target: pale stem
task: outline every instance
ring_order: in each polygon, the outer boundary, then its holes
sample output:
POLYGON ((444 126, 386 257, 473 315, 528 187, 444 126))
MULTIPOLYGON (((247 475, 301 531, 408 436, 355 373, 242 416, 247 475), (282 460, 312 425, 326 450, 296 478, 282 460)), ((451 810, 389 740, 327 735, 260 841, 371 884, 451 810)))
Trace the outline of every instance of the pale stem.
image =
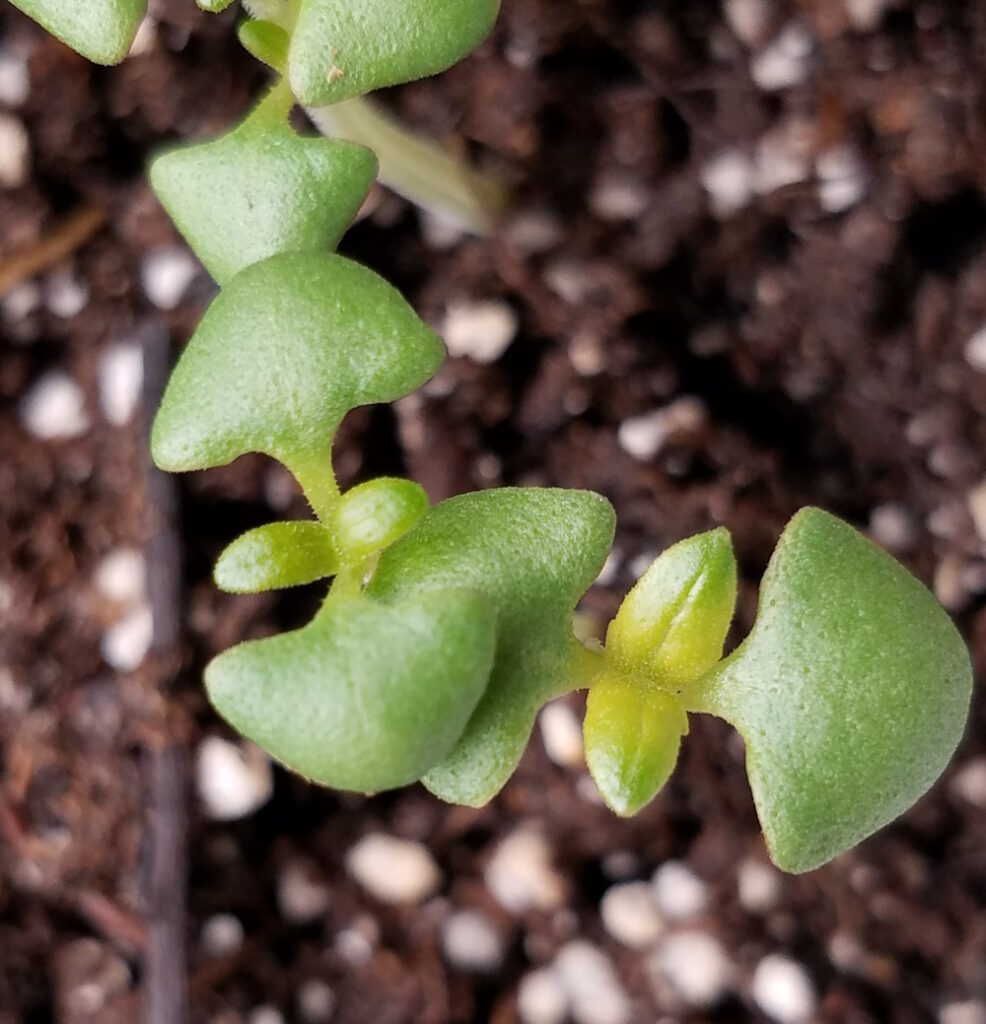
POLYGON ((330 453, 322 455, 311 455, 297 458, 285 463, 300 485, 304 494, 317 518, 323 522, 327 522, 340 494, 332 466, 330 453))

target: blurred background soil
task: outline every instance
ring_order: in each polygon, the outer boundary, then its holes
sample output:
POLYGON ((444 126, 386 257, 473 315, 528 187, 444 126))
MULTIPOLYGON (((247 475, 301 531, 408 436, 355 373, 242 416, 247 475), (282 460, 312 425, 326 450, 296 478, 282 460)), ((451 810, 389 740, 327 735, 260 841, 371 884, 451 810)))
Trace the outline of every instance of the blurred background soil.
MULTIPOLYGON (((479 812, 444 806, 418 787, 368 800, 314 790, 243 748, 209 710, 198 682, 206 659, 234 641, 302 623, 319 601, 318 588, 279 597, 224 597, 209 581, 211 560, 241 529, 306 510, 290 476, 260 457, 181 480, 182 633, 177 651, 153 655, 143 547, 155 520, 146 497, 142 358, 157 343, 177 354, 215 291, 150 194, 142 167, 161 143, 217 134, 245 112, 265 76, 234 44, 235 11, 211 18, 187 0, 154 0, 133 57, 116 70, 89 67, 5 4, 0 11, 0 282, 31 253, 43 264, 0 301, 0 1024, 134 1022, 147 940, 147 750, 177 742, 190 760, 187 937, 195 1024, 513 1024, 652 1024, 675 1021, 986 1022, 986 702, 978 695, 966 739, 944 780, 904 819, 825 869, 794 879, 769 868, 744 775, 742 743, 720 721, 695 721, 672 783, 639 818, 622 822, 601 807, 580 757, 577 696, 547 709, 514 780, 479 812)), ((498 29, 478 53, 449 73, 384 97, 404 119, 510 183, 514 205, 492 238, 469 238, 381 190, 342 248, 397 283, 455 351, 433 383, 394 407, 359 410, 346 421, 337 452, 343 483, 407 470, 438 499, 472 488, 515 483, 591 487, 611 499, 620 517, 615 552, 583 608, 606 617, 653 555, 678 538, 722 522, 732 530, 743 575, 736 636, 753 622, 757 582, 783 523, 802 504, 819 504, 859 525, 929 584, 968 636, 979 673, 986 667, 986 10, 984 0, 506 0, 498 29)))

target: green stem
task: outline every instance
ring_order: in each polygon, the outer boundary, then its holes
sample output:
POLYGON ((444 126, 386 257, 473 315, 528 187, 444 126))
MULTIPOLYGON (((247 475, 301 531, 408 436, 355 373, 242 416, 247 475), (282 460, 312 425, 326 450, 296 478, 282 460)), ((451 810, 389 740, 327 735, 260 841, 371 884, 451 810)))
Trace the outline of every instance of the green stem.
POLYGON ((588 689, 606 666, 605 656, 602 649, 593 649, 585 646, 573 637, 569 664, 567 668, 564 693, 574 690, 588 689))
POLYGON ((332 511, 340 497, 340 491, 333 471, 330 454, 323 455, 310 455, 293 459, 285 463, 300 485, 304 494, 317 518, 324 523, 328 522, 332 511))

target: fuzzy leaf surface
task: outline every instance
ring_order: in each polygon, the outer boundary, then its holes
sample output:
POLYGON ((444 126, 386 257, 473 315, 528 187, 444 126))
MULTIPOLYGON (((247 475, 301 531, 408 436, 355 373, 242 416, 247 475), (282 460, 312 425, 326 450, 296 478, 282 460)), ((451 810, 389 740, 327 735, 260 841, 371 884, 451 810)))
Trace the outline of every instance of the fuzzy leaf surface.
POLYGON ((746 741, 748 771, 761 823, 774 860, 785 871, 804 872, 825 863, 905 811, 939 776, 961 738, 970 699, 972 675, 968 653, 954 625, 932 595, 896 561, 842 521, 818 509, 804 509, 793 518, 782 535, 763 580, 758 618, 748 639, 688 695, 701 697, 697 703, 734 724, 746 741))
POLYGON ((587 491, 526 488, 503 488, 463 495, 435 505, 403 538, 383 552, 367 593, 388 600, 457 585, 482 592, 495 612, 497 633, 496 657, 489 685, 458 744, 447 759, 427 773, 423 781, 436 795, 450 802, 479 806, 492 798, 508 779, 521 756, 542 703, 571 688, 566 674, 576 645, 571 628, 575 604, 597 576, 612 543, 614 524, 613 509, 603 497, 587 491))
POLYGON ((118 63, 126 57, 146 10, 146 0, 12 0, 13 4, 72 49, 93 62, 106 65, 118 63))
POLYGON ((206 669, 205 684, 212 704, 236 729, 272 754, 277 760, 308 779, 332 788, 370 793, 409 784, 446 755, 458 739, 487 682, 494 650, 494 617, 486 601, 474 592, 458 590, 427 592, 389 606, 361 598, 328 601, 314 621, 302 629, 276 637, 243 643, 219 655, 206 669))
POLYGON ((663 786, 674 769, 682 737, 688 730, 687 717, 676 697, 657 689, 645 690, 611 674, 599 680, 589 690, 584 728, 585 749, 588 768, 598 789, 609 807, 620 815, 633 815, 649 803, 663 786))
POLYGON ((436 372, 445 354, 441 343, 394 288, 368 269, 338 256, 311 252, 282 254, 246 268, 224 288, 205 315, 170 379, 152 431, 152 453, 159 467, 176 472, 224 465, 252 450, 275 457, 294 470, 317 461, 328 463, 333 434, 347 411, 361 405, 393 401, 417 388, 436 372))
POLYGON ((607 632, 606 658, 631 673, 638 673, 669 690, 680 689, 709 670, 720 658, 735 606, 737 581, 735 560, 729 532, 721 528, 680 541, 662 553, 629 592, 607 632))
POLYGON ((247 532, 231 543, 219 557, 213 574, 219 588, 232 593, 252 593, 307 584, 334 574, 339 569, 339 559, 329 530, 316 521, 298 521, 267 524, 247 532))
POLYGON ((289 53, 289 78, 296 96, 307 105, 322 105, 364 94, 373 90, 425 77, 443 71, 471 52, 489 32, 498 14, 499 0, 358 0, 304 0, 294 31, 289 53))
POLYGON ((239 127, 218 141, 181 146, 155 158, 149 171, 154 191, 194 251, 218 283, 223 286, 242 269, 278 253, 299 250, 333 250, 356 215, 376 177, 376 157, 364 147, 350 143, 297 135, 286 123, 268 118, 263 105, 239 127))

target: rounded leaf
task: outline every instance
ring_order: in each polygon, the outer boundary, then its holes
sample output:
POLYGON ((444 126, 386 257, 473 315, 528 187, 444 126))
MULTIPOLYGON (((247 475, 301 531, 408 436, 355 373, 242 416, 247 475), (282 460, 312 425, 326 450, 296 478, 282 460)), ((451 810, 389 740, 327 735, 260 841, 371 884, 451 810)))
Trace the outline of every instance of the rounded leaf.
POLYGON ((736 603, 736 565, 729 532, 721 528, 683 540, 664 551, 651 565, 624 600, 617 615, 608 628, 606 646, 607 659, 628 673, 639 674, 667 689, 679 690, 711 668, 720 658, 736 603))
POLYGON ((425 77, 443 71, 471 52, 490 31, 499 9, 499 0, 358 0, 303 0, 289 50, 289 78, 295 94, 306 105, 330 104, 384 87, 425 77))
POLYGON ((127 56, 146 9, 146 0, 11 0, 14 5, 71 48, 89 60, 101 64, 116 64, 127 56))
POLYGON ((431 592, 390 606, 360 598, 328 601, 312 623, 300 630, 272 638, 243 643, 221 654, 207 667, 205 681, 210 700, 225 720, 287 767, 313 781, 336 789, 370 792, 407 785, 447 754, 461 733, 486 684, 493 656, 494 626, 492 612, 480 596, 467 590, 431 592))
POLYGON ((200 259, 219 284, 224 286, 239 270, 276 254, 296 250, 334 249, 358 212, 375 178, 378 163, 370 150, 351 143, 299 135, 262 105, 238 129, 214 142, 180 146, 155 158, 149 169, 154 192, 200 259))
POLYGON ((687 696, 690 708, 714 712, 734 724, 746 741, 748 771, 762 827, 776 864, 798 873, 819 866, 892 820, 923 794, 941 773, 961 738, 970 700, 972 677, 969 655, 954 625, 932 595, 896 561, 842 521, 818 509, 804 509, 792 519, 779 542, 763 580, 757 621, 748 639, 687 696))
POLYGON ((259 18, 245 20, 237 28, 237 36, 242 46, 255 58, 280 73, 286 68, 290 37, 283 27, 275 22, 259 18))
POLYGON ((614 675, 606 675, 590 687, 584 724, 585 749, 588 768, 607 805, 618 814, 626 816, 635 814, 654 798, 670 776, 675 766, 682 737, 688 730, 687 717, 676 697, 658 689, 644 689, 614 675))
POLYGON ((395 478, 377 478, 349 490, 333 508, 330 525, 339 550, 345 559, 355 562, 362 561, 399 539, 424 515, 429 506, 427 494, 420 485, 410 480, 395 478))
POLYGON ((252 593, 307 584, 334 574, 340 566, 330 530, 315 521, 269 523, 243 534, 223 551, 215 566, 214 577, 219 588, 232 593, 252 593))
POLYGON ((497 625, 496 659, 487 689, 452 755, 426 774, 424 783, 446 801, 477 806, 489 801, 510 777, 526 745, 538 710, 545 701, 571 688, 566 676, 577 644, 572 633, 573 607, 597 576, 611 546, 614 528, 614 511, 603 497, 588 491, 506 487, 463 495, 435 505, 402 539, 384 551, 366 593, 391 600, 438 588, 462 586, 482 592, 495 612, 497 625))
POLYGON ((223 465, 250 451, 264 452, 292 467, 328 460, 333 435, 346 412, 359 405, 392 401, 420 387, 437 369, 443 358, 442 344, 393 287, 366 268, 337 256, 310 252, 282 254, 249 267, 235 277, 210 306, 171 377, 153 427, 151 452, 161 469, 180 471, 223 465))

